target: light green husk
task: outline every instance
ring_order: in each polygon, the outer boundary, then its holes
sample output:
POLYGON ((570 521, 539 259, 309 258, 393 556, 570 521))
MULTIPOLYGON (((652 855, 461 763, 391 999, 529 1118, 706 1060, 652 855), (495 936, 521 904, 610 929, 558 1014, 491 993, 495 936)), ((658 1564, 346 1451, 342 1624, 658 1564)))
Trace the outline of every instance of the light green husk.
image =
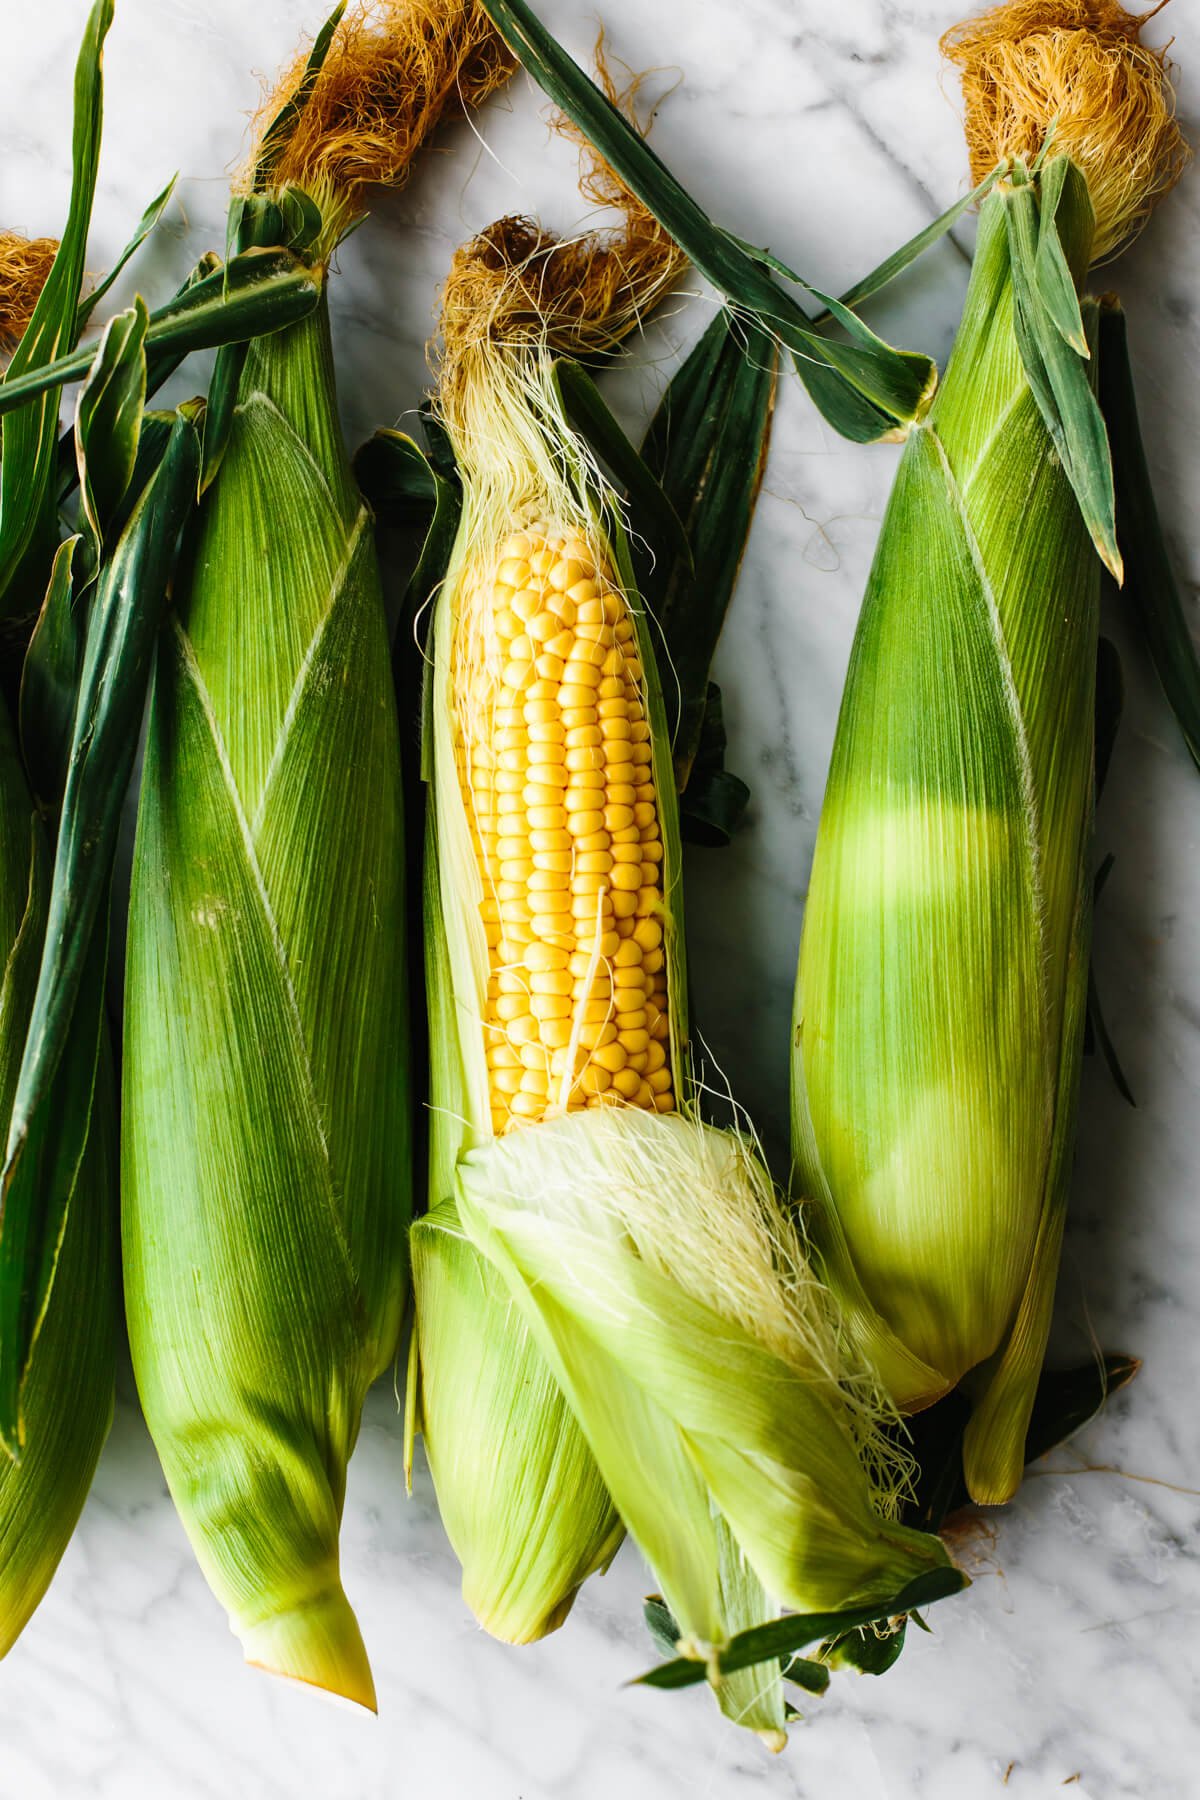
MULTIPOLYGON (((132 883, 127 973, 124 1138, 126 1296, 138 1389, 175 1501, 204 1571, 251 1663, 374 1706, 374 1686, 358 1626, 340 1583, 338 1540, 347 1469, 368 1384, 394 1360, 405 1298, 411 1177, 400 743, 372 519, 354 483, 339 428, 325 296, 313 317, 254 344, 245 360, 223 452, 188 539, 154 678, 132 883)), ((326 259, 373 181, 399 182, 445 107, 480 98, 502 79, 508 61, 474 0, 386 0, 333 16, 266 105, 255 159, 233 214, 243 230, 294 228, 326 259)))
MULTIPOLYGON (((1055 118, 1039 120, 1050 154, 1032 176, 1020 159, 982 204, 973 273, 954 352, 929 418, 912 430, 889 506, 851 657, 809 887, 795 1004, 793 1131, 797 1184, 814 1205, 814 1234, 860 1345, 901 1407, 922 1407, 966 1378, 974 1409, 964 1448, 967 1485, 977 1502, 1002 1502, 1015 1490, 1048 1332, 1069 1182, 1089 958, 1094 694, 1101 566, 1075 498, 1081 488, 1112 504, 1108 464, 1066 468, 1027 377, 1014 311, 1014 208, 1030 216, 1030 180, 1043 214, 1037 277, 1065 319, 1094 252, 1129 234, 1162 184, 1162 167, 1134 182, 1111 167, 1122 154, 1138 169, 1147 126, 1143 109, 1128 140, 1088 100, 1106 89, 1088 60, 1079 0, 1020 0, 951 36, 983 45, 992 61, 977 79, 1011 139, 1027 88, 994 92, 1012 58, 1055 118), (1054 148, 1062 141, 1109 168, 1099 231, 1084 176, 1054 148), (1045 212, 1054 209, 1069 281, 1054 287, 1045 212)), ((1095 354, 1095 307, 1084 301, 1079 320, 1095 354)), ((1111 532, 1096 544, 1119 571, 1111 532)), ((977 164, 1005 147, 979 144, 977 164)), ((1095 10, 1109 20, 1121 10, 1105 0, 1095 10)))
POLYGON ((404 1294, 409 1142, 399 741, 371 520, 351 481, 336 414, 325 302, 314 319, 256 344, 246 364, 225 460, 198 513, 155 671, 133 873, 127 966, 124 1143, 126 1289, 132 1350, 143 1406, 182 1519, 250 1661, 372 1703, 370 1671, 338 1574, 338 1521, 364 1394, 395 1353, 404 1294))
POLYGON ((527 245, 519 280, 546 300, 546 320, 498 330, 503 311, 450 345, 439 395, 465 487, 460 536, 434 612, 427 729, 433 797, 426 902, 433 1083, 430 1216, 413 1227, 419 1411, 443 1517, 464 1566, 464 1590, 487 1628, 523 1639, 560 1624, 580 1581, 611 1554, 615 1535, 603 1488, 647 1556, 688 1645, 711 1663, 724 1710, 779 1748, 785 1713, 778 1670, 767 1666, 721 1677, 714 1656, 735 1632, 774 1615, 779 1603, 808 1610, 890 1597, 918 1572, 947 1561, 939 1543, 883 1518, 876 1402, 868 1386, 847 1382, 836 1323, 752 1145, 700 1123, 688 1068, 677 802, 649 622, 638 600, 622 528, 609 493, 565 417, 551 366, 551 346, 570 341, 571 309, 555 312, 552 240, 527 245), (452 666, 471 659, 472 572, 509 532, 536 518, 585 535, 619 579, 633 610, 646 680, 664 849, 664 933, 679 1114, 658 1115, 623 1106, 560 1116, 495 1139, 491 1129, 483 1023, 489 963, 479 907, 483 895, 456 768, 452 666))
MULTIPOLYGON (((10 1649, 43 1596, 80 1515, 112 1417, 117 1325, 116 1216, 112 1077, 106 1044, 102 1049, 86 1150, 74 1181, 55 1278, 24 1397, 28 1439, 17 1463, 0 1453, 0 1657, 10 1649)), ((7 1130, 37 978, 49 898, 50 858, 26 783, 7 710, 0 706, 0 949, 5 963, 0 997, 0 1119, 7 1130)))

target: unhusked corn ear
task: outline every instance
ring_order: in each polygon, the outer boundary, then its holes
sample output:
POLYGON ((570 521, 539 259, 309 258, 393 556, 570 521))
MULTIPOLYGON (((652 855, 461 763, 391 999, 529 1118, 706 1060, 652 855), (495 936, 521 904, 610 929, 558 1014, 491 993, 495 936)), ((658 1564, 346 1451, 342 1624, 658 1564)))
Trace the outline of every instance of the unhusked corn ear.
POLYGON ((663 844, 641 658, 630 608, 604 558, 577 532, 536 523, 508 536, 463 577, 463 628, 455 639, 451 688, 457 726, 455 749, 461 792, 480 880, 489 975, 484 1023, 492 1127, 496 1134, 535 1123, 558 1112, 621 1102, 664 1113, 676 1106, 668 1052, 670 1026, 663 938, 663 844))
POLYGON ((953 354, 929 414, 910 434, 886 515, 854 643, 814 854, 796 989, 793 1077, 794 1161, 829 1273, 855 1334, 898 1404, 913 1411, 965 1381, 972 1405, 962 1456, 967 1491, 978 1504, 1004 1503, 1020 1483, 1034 1399, 1050 1327, 1070 1179, 1088 989, 1097 649, 1103 560, 1120 579, 1109 452, 1095 399, 1096 306, 1083 295, 1089 268, 1137 229, 1185 157, 1160 56, 1138 44, 1139 20, 1115 2, 1081 8, 1012 0, 950 32, 944 45, 962 66, 974 166, 1008 166, 982 204, 970 285, 953 354))

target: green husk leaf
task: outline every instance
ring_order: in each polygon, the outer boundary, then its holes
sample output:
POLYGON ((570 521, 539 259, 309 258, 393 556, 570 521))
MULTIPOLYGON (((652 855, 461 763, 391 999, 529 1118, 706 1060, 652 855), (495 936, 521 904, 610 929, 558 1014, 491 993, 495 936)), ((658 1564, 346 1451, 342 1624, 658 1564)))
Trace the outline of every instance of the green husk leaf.
POLYGON ((643 202, 698 269, 739 313, 748 314, 792 353, 797 371, 824 416, 841 434, 857 442, 874 441, 907 427, 926 407, 936 374, 931 360, 913 353, 897 351, 869 333, 860 344, 844 344, 822 337, 798 302, 773 277, 767 253, 747 251, 736 237, 714 225, 629 122, 562 49, 523 0, 484 0, 486 11, 531 76, 580 129, 627 186, 643 202))
POLYGON ((177 172, 170 179, 165 187, 147 206, 132 236, 110 269, 98 284, 80 303, 77 313, 77 328, 80 332, 91 316, 99 302, 110 290, 129 262, 157 225, 173 194, 178 178, 177 172))
POLYGON ((766 463, 777 382, 778 352, 773 337, 724 311, 715 318, 667 387, 642 444, 642 458, 682 522, 692 552, 687 560, 669 555, 669 545, 638 537, 631 546, 637 584, 660 628, 662 679, 685 833, 701 841, 726 841, 746 804, 749 789, 723 769, 724 731, 719 712, 719 693, 709 680, 711 664, 739 574, 766 463), (695 765, 705 745, 699 782, 695 765))
POLYGON ((724 724, 721 692, 716 683, 709 682, 701 731, 685 790, 680 799, 681 832, 685 841, 716 848, 727 846, 738 828, 749 804, 751 791, 745 782, 724 767, 727 738, 724 724))
POLYGON ((808 1693, 818 1696, 823 1695, 828 1689, 830 1678, 829 1668, 821 1662, 795 1656, 782 1662, 783 1677, 808 1693))
POLYGON ((578 361, 560 357, 553 366, 553 377, 567 421, 586 440, 619 489, 623 489, 639 533, 643 533, 655 544, 658 554, 680 560, 689 570, 692 566, 692 548, 687 531, 659 479, 632 444, 603 399, 591 375, 578 361))
MULTIPOLYGON (((832 1668, 852 1668, 861 1673, 880 1676, 888 1672, 902 1654, 906 1641, 908 1620, 906 1616, 895 1629, 880 1634, 869 1628, 858 1628, 826 1642, 821 1648, 821 1660, 832 1668)), ((923 1624, 918 1613, 910 1615, 918 1624, 923 1624)))
POLYGON ((1059 228, 1065 215, 1073 241, 1090 234, 1082 222, 1091 216, 1085 179, 1067 158, 1058 158, 1049 167, 1064 167, 1057 196, 1051 191, 1039 213, 1034 186, 1016 184, 1008 195, 1007 215, 1014 294, 1014 323, 1025 372, 1044 421, 1061 458, 1098 555, 1119 583, 1123 574, 1116 534, 1113 471, 1104 421, 1088 373, 1088 363, 1066 339, 1044 296, 1038 269, 1048 263, 1069 270, 1059 228))
POLYGON ((1066 157, 1058 156, 1049 161, 1039 185, 1039 229, 1033 269, 1037 291, 1047 312, 1066 344, 1085 360, 1090 359, 1090 350, 1085 332, 1075 280, 1066 258, 1056 223, 1058 209, 1073 166, 1066 157))
POLYGON ((58 539, 55 504, 59 388, 67 376, 55 372, 67 363, 78 333, 77 316, 99 156, 102 121, 102 47, 113 16, 113 0, 96 0, 88 19, 75 70, 71 193, 68 214, 55 260, 25 332, 0 385, 0 413, 21 407, 5 426, 0 471, 0 617, 28 603, 30 586, 39 602, 58 539), (28 576, 21 573, 29 558, 28 576))
POLYGON ((196 407, 180 408, 171 444, 104 570, 89 623, 62 808, 42 959, 8 1132, 0 1223, 0 1435, 14 1454, 22 1439, 21 1391, 51 1285, 69 1185, 45 1180, 47 1155, 56 1166, 78 1166, 88 1121, 76 1111, 73 1132, 62 1127, 60 1065, 73 1095, 84 1081, 74 1064, 90 1056, 93 1075, 99 1037, 107 933, 97 924, 105 908, 123 798, 135 757, 151 658, 179 533, 196 497, 200 461, 196 407))
POLYGON ((1121 660, 1115 642, 1101 634, 1097 648, 1095 749, 1096 798, 1098 803, 1104 791, 1124 707, 1125 689, 1121 660))
POLYGON ((255 194, 263 194, 271 186, 275 167, 297 121, 303 112, 328 54, 333 37, 345 11, 346 0, 339 0, 317 33, 300 81, 261 136, 252 177, 252 189, 255 194))
MULTIPOLYGON (((1137 1359, 1112 1352, 1071 1370, 1043 1370, 1038 1386, 1025 1439, 1024 1460, 1028 1467, 1050 1450, 1069 1439, 1097 1414, 1107 1399, 1135 1377, 1141 1366, 1137 1359)), ((907 1523, 932 1531, 938 1531, 946 1518, 971 1503, 962 1472, 962 1440, 971 1408, 962 1392, 954 1392, 930 1409, 907 1422, 919 1468, 915 1497, 904 1510, 907 1523)))
POLYGON ((1105 297, 1100 304, 1099 382, 1101 408, 1110 433, 1116 488, 1117 532, 1126 574, 1123 594, 1147 646, 1167 700, 1176 717, 1194 761, 1200 766, 1200 663, 1162 531, 1140 429, 1124 313, 1115 297, 1105 297))
MULTIPOLYGON (((821 1640, 840 1637, 850 1630, 910 1614, 914 1610, 960 1591, 970 1583, 959 1569, 948 1566, 923 1572, 886 1603, 826 1613, 787 1615, 770 1623, 739 1634, 716 1656, 720 1674, 732 1673, 772 1659, 790 1657, 821 1640)), ((708 1665, 702 1661, 684 1656, 645 1673, 634 1684, 674 1690, 699 1684, 708 1679, 708 1665)))
POLYGON ((673 1658, 681 1635, 679 1627, 670 1610, 660 1595, 651 1595, 643 1602, 643 1617, 648 1631, 656 1647, 663 1656, 673 1658))
POLYGON ((93 568, 98 568, 110 525, 124 500, 136 467, 147 380, 145 345, 148 316, 143 302, 138 298, 132 307, 109 321, 76 405, 76 435, 81 507, 93 568))
POLYGON ((49 586, 23 662, 19 702, 19 719, 22 754, 37 804, 45 811, 56 810, 68 761, 79 674, 84 650, 84 631, 74 603, 74 564, 83 539, 78 534, 61 543, 53 565, 49 586))
POLYGON ((1026 1441, 1026 1462, 1032 1463, 1072 1436, 1097 1415, 1108 1399, 1136 1377, 1141 1367, 1141 1360, 1121 1353, 1110 1353, 1076 1369, 1044 1372, 1035 1400, 1026 1441))
MULTIPOLYGON (((56 492, 60 510, 79 481, 74 425, 73 421, 71 427, 60 435, 58 446, 56 492)), ((186 359, 187 351, 172 352, 156 351, 151 346, 147 355, 146 399, 150 398, 186 359)), ((161 440, 146 465, 147 469, 157 465, 173 420, 173 413, 143 414, 142 435, 161 433, 161 440)), ((179 295, 221 267, 220 259, 211 251, 203 256, 178 291, 179 295)), ((135 476, 130 485, 132 492, 139 492, 144 483, 135 476)), ((139 451, 139 461, 144 457, 145 444, 139 451)))
POLYGON ((843 307, 854 307, 881 291, 952 229, 962 216, 982 201, 1008 166, 1001 162, 977 186, 840 296, 843 307))
MULTIPOLYGON (((195 350, 210 349, 273 333, 312 314, 320 299, 323 278, 285 249, 253 249, 237 255, 232 262, 188 285, 167 305, 149 314, 146 350, 179 358, 195 350)), ((0 389, 0 416, 42 393, 86 376, 96 353, 89 346, 12 378, 12 369, 0 389)))

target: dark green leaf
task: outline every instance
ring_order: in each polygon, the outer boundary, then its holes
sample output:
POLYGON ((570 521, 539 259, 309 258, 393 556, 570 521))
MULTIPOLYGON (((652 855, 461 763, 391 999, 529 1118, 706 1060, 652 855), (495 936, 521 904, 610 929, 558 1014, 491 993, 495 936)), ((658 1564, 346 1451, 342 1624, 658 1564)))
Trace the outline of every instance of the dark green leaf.
POLYGON ((32 1012, 9 1128, 0 1219, 0 1436, 12 1452, 20 1443, 20 1394, 52 1275, 69 1187, 46 1179, 45 1159, 82 1155, 86 1120, 76 1148, 58 1117, 61 1069, 76 1096, 83 1081, 74 1059, 90 1056, 94 1073, 101 1001, 95 1001, 95 1029, 90 1022, 93 989, 103 994, 104 933, 96 927, 106 905, 122 803, 134 760, 153 651, 179 532, 196 499, 200 468, 200 438, 195 404, 180 409, 164 459, 141 497, 101 576, 89 623, 55 858, 48 919, 32 1012))
POLYGON ((87 24, 75 71, 71 195, 67 219, 55 260, 25 332, 0 385, 0 412, 21 407, 5 424, 0 472, 0 616, 28 603, 30 586, 39 601, 58 539, 55 498, 59 392, 63 377, 45 377, 46 370, 60 365, 77 340, 77 316, 98 163, 102 122, 102 46, 113 17, 113 0, 96 0, 87 24), (28 555, 32 565, 23 573, 28 555))
POLYGON ((1097 803, 1104 790, 1124 706, 1124 682, 1120 656, 1112 640, 1102 634, 1098 641, 1095 713, 1095 777, 1097 803))
MULTIPOLYGON (((719 1657, 720 1672, 731 1673, 767 1661, 790 1656, 823 1639, 837 1637, 854 1628, 897 1617, 962 1590, 968 1579, 957 1569, 945 1566, 927 1571, 885 1603, 826 1613, 787 1616, 736 1635, 719 1657)), ((638 1684, 671 1689, 695 1685, 708 1679, 708 1665, 694 1658, 678 1658, 638 1678, 638 1684)))
POLYGON ((1125 1074, 1106 1022, 1096 977, 1094 958, 1088 976, 1085 1053, 1098 1048, 1117 1091, 1130 1106, 1136 1108, 1136 1100, 1125 1074))
POLYGON ((77 313, 77 328, 81 332, 99 302, 109 291, 128 263, 156 226, 172 195, 178 178, 176 173, 146 209, 133 235, 108 272, 96 287, 80 304, 77 313))
POLYGON ((1124 598, 1141 631, 1166 696, 1180 726, 1193 759, 1200 767, 1200 664, 1163 537, 1141 435, 1123 311, 1114 299, 1105 299, 1100 308, 1099 374, 1101 406, 1108 426, 1114 461, 1117 501, 1117 531, 1125 568, 1124 598))
POLYGON ((148 316, 143 302, 137 298, 131 308, 108 321, 90 371, 76 402, 77 461, 80 474, 80 498, 84 521, 88 529, 93 565, 98 566, 109 528, 126 495, 136 465, 147 378, 145 347, 148 316))
POLYGON ((643 1605, 644 1622, 657 1650, 665 1657, 673 1657, 681 1634, 677 1623, 662 1597, 654 1595, 647 1597, 643 1605))
POLYGON ((669 498, 602 398, 591 376, 578 362, 563 357, 554 364, 554 377, 568 422, 584 438, 617 486, 625 491, 638 534, 645 534, 654 544, 658 554, 682 559, 690 568, 692 554, 688 536, 669 498))
POLYGON ((1142 1366, 1139 1359, 1120 1354, 1109 1354, 1074 1370, 1044 1372, 1037 1391, 1026 1439, 1026 1463, 1032 1463, 1074 1434, 1096 1415, 1109 1397, 1134 1379, 1142 1366))
MULTIPOLYGON (((937 1531, 948 1516, 971 1503, 962 1475, 962 1438, 971 1409, 963 1393, 957 1391, 905 1422, 919 1471, 914 1501, 903 1510, 903 1523, 923 1529, 937 1531)), ((1133 1359, 1120 1355, 1111 1355, 1069 1371, 1042 1371, 1026 1437, 1025 1460, 1027 1465, 1073 1434, 1097 1412, 1109 1393, 1115 1392, 1135 1375, 1140 1365, 1133 1359)))
MULTIPOLYGON (((1080 511, 1100 557, 1119 581, 1122 574, 1116 534, 1113 474, 1104 422, 1091 383, 1088 363, 1065 340, 1045 304, 1038 281, 1039 214, 1033 186, 1015 185, 1008 195, 1007 218, 1014 292, 1014 329, 1027 379, 1080 507, 1080 511)), ((1083 178, 1066 159, 1056 159, 1069 170, 1055 213, 1042 212, 1040 228, 1059 235, 1064 222, 1076 236, 1083 230, 1079 215, 1085 205, 1090 209, 1083 178)))
POLYGON ((354 456, 354 472, 359 485, 380 523, 390 528, 427 530, 437 505, 439 484, 443 479, 434 469, 429 458, 410 435, 390 428, 380 428, 359 449, 354 456))
POLYGON ((302 77, 296 88, 284 103, 261 137, 254 169, 252 185, 255 193, 263 193, 271 186, 278 159, 307 103, 327 55, 336 29, 345 11, 346 0, 339 1, 317 34, 302 77))
MULTIPOLYGON (((383 428, 359 450, 355 460, 355 472, 367 498, 385 524, 419 532, 420 549, 400 607, 393 654, 393 672, 402 722, 423 718, 428 695, 422 629, 429 602, 444 579, 457 532, 461 506, 459 483, 446 477, 439 466, 408 435, 383 428)), ((423 784, 431 778, 432 734, 422 727, 420 734, 420 791, 409 795, 410 814, 417 818, 424 806, 423 784)), ((409 841, 420 842, 419 834, 409 841)))
POLYGON ((935 372, 929 358, 896 350, 875 339, 868 345, 843 345, 821 336, 800 304, 775 279, 768 253, 747 250, 735 236, 715 226, 629 122, 562 49, 523 0, 484 0, 485 9, 528 72, 579 128, 633 193, 648 207, 667 232, 738 313, 753 318, 793 354, 797 370, 819 408, 837 431, 857 442, 873 441, 908 425, 926 406, 935 372))
POLYGON ((709 681, 700 738, 680 803, 681 830, 685 840, 710 847, 724 847, 730 842, 749 804, 750 790, 742 780, 724 768, 727 739, 724 725, 721 693, 718 685, 709 681))
POLYGON ((1048 162, 1039 190, 1039 228, 1034 263, 1034 278, 1042 303, 1064 341, 1084 360, 1090 357, 1075 281, 1065 255, 1057 226, 1058 211, 1068 179, 1083 179, 1068 158, 1060 156, 1048 162))
POLYGON ((896 1629, 880 1634, 870 1628, 860 1628, 828 1641, 821 1651, 823 1661, 833 1668, 853 1668, 860 1672, 878 1676, 885 1674, 899 1658, 906 1640, 907 1617, 896 1629))
MULTIPOLYGON (((251 250, 237 256, 232 263, 186 287, 174 300, 149 315, 147 348, 179 358, 193 351, 214 348, 282 329, 311 314, 320 299, 321 276, 286 250, 251 250)), ((96 353, 88 347, 0 385, 0 415, 51 388, 85 377, 96 353)))
POLYGON ((56 810, 65 776, 83 648, 83 631, 74 603, 73 566, 83 538, 77 534, 62 543, 54 561, 50 582, 23 664, 19 700, 19 721, 22 755, 38 806, 47 811, 56 810))
POLYGON ((824 1663, 800 1657, 791 1657, 783 1661, 782 1668, 783 1677, 812 1695, 822 1695, 827 1691, 830 1679, 830 1670, 824 1663))
MULTIPOLYGON (((103 1018, 108 933, 106 917, 90 935, 77 989, 72 1031, 25 1139, 24 1154, 5 1190, 0 1245, 0 1340, 5 1346, 0 1368, 0 1438, 11 1457, 19 1462, 24 1442, 23 1393, 29 1359, 35 1354, 37 1334, 53 1285, 65 1221, 88 1136, 103 1018)), ((50 860, 43 844, 35 854, 43 866, 50 860)))
POLYGON ((642 445, 642 458, 683 525, 691 553, 687 560, 671 553, 669 544, 654 541, 635 509, 638 531, 631 546, 639 588, 660 628, 663 649, 661 679, 672 735, 685 834, 697 842, 727 842, 749 798, 745 784, 724 770, 725 738, 718 691, 709 680, 710 668, 739 573, 765 466, 777 384, 778 354, 774 341, 758 327, 723 313, 714 319, 666 389, 642 445))

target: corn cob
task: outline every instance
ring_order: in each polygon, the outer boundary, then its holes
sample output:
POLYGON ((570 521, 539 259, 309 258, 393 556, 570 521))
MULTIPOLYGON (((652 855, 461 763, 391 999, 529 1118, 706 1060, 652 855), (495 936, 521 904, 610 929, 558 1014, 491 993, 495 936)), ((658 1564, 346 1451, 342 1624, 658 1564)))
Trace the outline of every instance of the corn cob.
POLYGON ((458 254, 445 297, 439 406, 463 476, 463 524, 433 618, 430 717, 433 789, 426 906, 433 1061, 431 1213, 413 1228, 418 1409, 443 1518, 464 1566, 464 1592, 489 1630, 526 1639, 561 1623, 577 1585, 615 1546, 603 1488, 651 1561, 688 1642, 710 1661, 725 1709, 778 1746, 784 1719, 777 1669, 720 1677, 714 1657, 732 1634, 769 1613, 762 1585, 794 1606, 835 1605, 894 1594, 915 1571, 946 1564, 940 1545, 881 1519, 864 1465, 877 1445, 871 1399, 842 1386, 836 1327, 756 1154, 741 1138, 701 1125, 688 1068, 677 821, 670 751, 650 641, 618 519, 562 408, 550 356, 614 346, 679 268, 671 243, 618 185, 629 225, 618 240, 557 242, 527 221, 504 220, 458 254))
MULTIPOLYGON (((138 1391, 175 1500, 203 1568, 250 1662, 374 1706, 371 1669, 339 1576, 338 1535, 346 1472, 368 1384, 393 1360, 407 1281, 405 1237, 410 1195, 399 736, 371 519, 353 481, 337 421, 327 306, 309 320, 255 343, 240 365, 220 461, 197 516, 158 657, 138 821, 129 924, 123 1153, 126 1290, 138 1391)), ((416 0, 334 17, 273 98, 234 217, 243 242, 292 223, 317 265, 326 264, 372 180, 398 183, 447 104, 481 99, 505 72, 489 27, 468 0, 416 0)))
POLYGON ((1107 446, 1086 371, 1096 352, 1095 306, 1078 300, 1091 261, 1123 243, 1178 172, 1182 155, 1161 60, 1137 43, 1138 23, 1110 0, 1018 0, 948 34, 948 52, 964 65, 974 170, 1002 163, 1002 179, 982 205, 972 279, 954 352, 929 418, 912 431, 891 499, 852 653, 814 858, 796 988, 793 1121, 797 1181, 815 1204, 815 1236, 864 1350, 900 1406, 917 1409, 969 1376, 974 1409, 963 1453, 973 1498, 998 1503, 1015 1491, 1049 1326, 1070 1173, 1089 955, 1094 686, 1102 558, 1119 577, 1107 446))

